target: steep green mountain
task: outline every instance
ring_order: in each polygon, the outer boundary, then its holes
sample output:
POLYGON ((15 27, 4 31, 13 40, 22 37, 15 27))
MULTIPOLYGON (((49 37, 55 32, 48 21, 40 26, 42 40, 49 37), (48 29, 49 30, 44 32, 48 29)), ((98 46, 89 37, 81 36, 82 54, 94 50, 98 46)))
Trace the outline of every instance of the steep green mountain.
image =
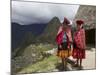
POLYGON ((37 42, 46 43, 50 43, 55 44, 55 40, 58 28, 59 28, 60 24, 60 19, 59 21, 58 17, 53 17, 53 19, 51 19, 51 20, 48 24, 43 33, 39 36, 38 35, 37 42))

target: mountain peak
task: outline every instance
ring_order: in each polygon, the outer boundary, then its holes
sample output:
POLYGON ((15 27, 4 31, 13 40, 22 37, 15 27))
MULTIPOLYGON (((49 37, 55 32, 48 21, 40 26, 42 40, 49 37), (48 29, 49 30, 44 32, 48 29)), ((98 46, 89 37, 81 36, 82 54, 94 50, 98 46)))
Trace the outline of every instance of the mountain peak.
POLYGON ((58 17, 56 16, 54 16, 53 19, 58 19, 58 17))
POLYGON ((60 24, 60 22, 59 18, 55 16, 55 17, 52 18, 49 23, 52 22, 50 23, 55 22, 59 22, 60 24))
POLYGON ((58 29, 61 23, 60 22, 60 21, 58 17, 53 17, 46 27, 44 31, 44 32, 40 37, 41 40, 45 40, 42 42, 55 43, 55 39, 57 32, 58 29))

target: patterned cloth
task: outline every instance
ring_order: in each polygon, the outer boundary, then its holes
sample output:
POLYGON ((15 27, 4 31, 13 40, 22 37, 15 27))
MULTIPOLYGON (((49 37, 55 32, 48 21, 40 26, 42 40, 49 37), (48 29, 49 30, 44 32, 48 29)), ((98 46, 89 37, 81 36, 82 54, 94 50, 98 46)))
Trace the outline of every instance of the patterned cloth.
POLYGON ((85 58, 85 50, 86 46, 85 41, 85 30, 83 29, 79 29, 81 30, 76 31, 74 37, 74 45, 75 45, 73 50, 73 54, 72 54, 74 58, 82 58, 80 59, 85 58))

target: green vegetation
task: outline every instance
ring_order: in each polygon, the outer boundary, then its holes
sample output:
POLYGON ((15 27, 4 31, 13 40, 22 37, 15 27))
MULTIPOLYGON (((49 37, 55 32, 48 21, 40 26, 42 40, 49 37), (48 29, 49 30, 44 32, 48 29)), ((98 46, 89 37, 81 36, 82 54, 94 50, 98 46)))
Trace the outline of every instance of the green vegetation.
POLYGON ((29 65, 21 70, 19 73, 33 73, 36 72, 34 73, 39 72, 49 72, 54 71, 52 70, 56 68, 55 64, 56 65, 57 64, 59 60, 58 57, 52 55, 52 56, 49 57, 44 59, 43 60, 31 65, 29 65))
POLYGON ((37 44, 31 44, 27 46, 24 48, 23 47, 23 51, 20 56, 19 56, 12 58, 12 72, 17 73, 21 72, 22 73, 26 72, 24 73, 40 72, 38 71, 42 72, 46 72, 51 70, 51 72, 54 67, 54 64, 57 63, 58 59, 57 57, 50 54, 46 54, 45 52, 54 49, 52 48, 56 48, 57 47, 51 44, 45 44, 41 43, 39 44, 35 45, 37 44))

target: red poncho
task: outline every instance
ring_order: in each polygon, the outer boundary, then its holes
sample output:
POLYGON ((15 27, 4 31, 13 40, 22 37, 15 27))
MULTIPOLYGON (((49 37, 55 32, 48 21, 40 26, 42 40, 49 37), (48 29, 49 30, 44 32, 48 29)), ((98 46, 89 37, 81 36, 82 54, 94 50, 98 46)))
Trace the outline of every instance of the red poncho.
POLYGON ((74 36, 74 40, 78 48, 83 49, 85 49, 86 46, 85 41, 85 30, 83 29, 81 29, 77 31, 74 36))
MULTIPOLYGON (((56 41, 59 46, 62 42, 63 36, 64 35, 63 26, 60 26, 56 37, 56 41)), ((66 31, 68 38, 68 46, 69 48, 70 44, 72 41, 71 28, 67 28, 66 31)))

